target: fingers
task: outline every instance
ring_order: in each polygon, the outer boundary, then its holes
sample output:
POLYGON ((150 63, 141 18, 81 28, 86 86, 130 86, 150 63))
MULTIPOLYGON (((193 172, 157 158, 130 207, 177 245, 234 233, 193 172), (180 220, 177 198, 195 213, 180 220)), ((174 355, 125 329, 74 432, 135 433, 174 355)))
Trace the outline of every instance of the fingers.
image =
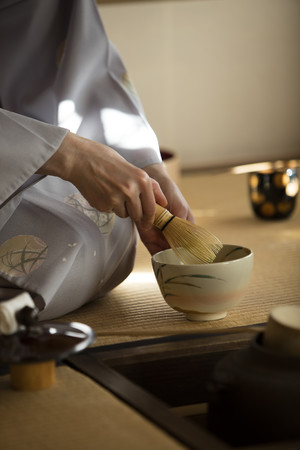
POLYGON ((134 171, 128 179, 126 183, 119 187, 118 194, 115 193, 108 196, 105 206, 106 211, 112 211, 120 217, 123 218, 130 216, 134 222, 139 224, 140 227, 147 230, 151 228, 153 224, 156 207, 156 202, 166 205, 167 201, 160 188, 159 184, 140 169, 134 168, 134 171))
POLYGON ((141 229, 148 230, 152 228, 156 209, 156 202, 163 206, 167 206, 167 200, 158 183, 146 174, 143 174, 143 183, 141 180, 137 183, 138 187, 128 198, 128 199, 114 207, 113 210, 119 217, 125 217, 130 216, 133 221, 138 224, 141 229))
POLYGON ((147 230, 151 229, 153 227, 153 223, 156 209, 156 203, 160 203, 163 207, 167 205, 167 200, 160 187, 157 181, 149 177, 150 185, 148 189, 141 193, 140 197, 143 213, 141 220, 139 221, 139 225, 142 229, 147 230))
POLYGON ((115 213, 118 216, 122 218, 126 218, 126 217, 130 216, 130 214, 127 208, 126 203, 125 201, 125 203, 121 203, 117 206, 113 207, 111 211, 115 213))
POLYGON ((63 155, 63 175, 56 174, 75 185, 91 206, 101 211, 112 211, 122 218, 130 216, 134 222, 139 222, 143 228, 148 229, 152 226, 157 202, 166 207, 167 201, 158 183, 143 170, 132 165, 110 147, 70 133, 65 139, 64 149, 56 153, 57 165, 61 162, 58 157, 63 155))
POLYGON ((145 230, 138 225, 140 224, 137 224, 137 228, 141 239, 144 244, 150 253, 152 255, 164 249, 170 248, 169 244, 168 244, 163 235, 159 230, 153 227, 149 230, 145 230))

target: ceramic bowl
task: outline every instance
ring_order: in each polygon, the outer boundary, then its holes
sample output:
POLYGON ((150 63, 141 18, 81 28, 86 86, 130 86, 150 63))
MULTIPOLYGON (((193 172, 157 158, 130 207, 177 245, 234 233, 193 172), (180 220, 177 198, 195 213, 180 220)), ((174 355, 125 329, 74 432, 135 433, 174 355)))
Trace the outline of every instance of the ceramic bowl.
POLYGON ((225 317, 228 311, 240 303, 244 296, 251 277, 254 255, 250 249, 235 245, 224 245, 222 249, 217 256, 216 260, 211 264, 187 265, 182 264, 171 249, 162 251, 152 256, 152 266, 161 292, 165 300, 170 307, 186 315, 187 319, 195 321, 204 321, 220 319, 225 317))

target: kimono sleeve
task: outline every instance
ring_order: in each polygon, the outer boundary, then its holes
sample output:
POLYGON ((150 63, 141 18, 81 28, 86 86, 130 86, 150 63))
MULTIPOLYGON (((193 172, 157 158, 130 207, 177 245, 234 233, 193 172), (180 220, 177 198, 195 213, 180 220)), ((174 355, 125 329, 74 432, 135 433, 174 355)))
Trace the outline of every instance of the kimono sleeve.
POLYGON ((21 115, 5 110, 0 108, 0 206, 8 200, 23 184, 27 182, 46 161, 54 154, 61 144, 68 130, 55 126, 21 115))

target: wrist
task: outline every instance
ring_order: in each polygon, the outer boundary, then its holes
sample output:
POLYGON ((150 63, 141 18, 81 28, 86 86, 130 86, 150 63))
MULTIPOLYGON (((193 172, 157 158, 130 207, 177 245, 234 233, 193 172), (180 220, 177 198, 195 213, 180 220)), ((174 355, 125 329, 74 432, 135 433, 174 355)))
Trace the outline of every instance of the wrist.
POLYGON ((64 179, 68 179, 68 175, 70 171, 71 167, 71 157, 69 149, 73 148, 72 147, 72 141, 73 137, 71 132, 68 132, 63 140, 61 144, 54 154, 43 164, 37 172, 39 174, 56 176, 64 179))

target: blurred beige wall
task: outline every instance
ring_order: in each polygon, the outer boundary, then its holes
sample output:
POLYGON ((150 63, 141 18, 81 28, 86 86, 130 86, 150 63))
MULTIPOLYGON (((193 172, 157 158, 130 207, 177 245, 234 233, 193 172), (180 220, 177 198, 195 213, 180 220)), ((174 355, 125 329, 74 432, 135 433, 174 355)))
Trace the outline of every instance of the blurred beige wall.
POLYGON ((99 9, 109 36, 120 52, 143 103, 146 114, 159 139, 161 146, 175 151, 178 155, 183 168, 220 166, 273 159, 300 158, 300 0, 184 0, 163 2, 151 1, 99 5, 99 9))

